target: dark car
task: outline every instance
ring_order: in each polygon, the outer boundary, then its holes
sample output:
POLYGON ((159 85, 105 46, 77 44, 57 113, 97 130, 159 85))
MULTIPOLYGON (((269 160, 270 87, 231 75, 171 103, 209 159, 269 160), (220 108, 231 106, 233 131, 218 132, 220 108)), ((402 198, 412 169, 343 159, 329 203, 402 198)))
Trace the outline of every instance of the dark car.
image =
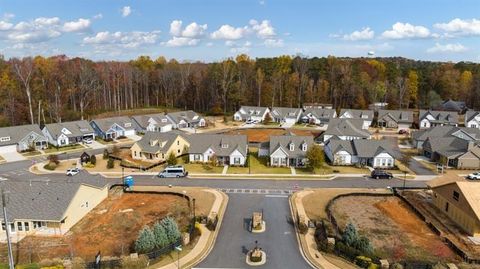
POLYGON ((403 134, 408 135, 409 133, 409 131, 405 129, 402 129, 398 131, 399 134, 403 134))
POLYGON ((375 170, 371 172, 371 178, 380 179, 392 179, 393 177, 394 176, 390 173, 383 170, 375 170))

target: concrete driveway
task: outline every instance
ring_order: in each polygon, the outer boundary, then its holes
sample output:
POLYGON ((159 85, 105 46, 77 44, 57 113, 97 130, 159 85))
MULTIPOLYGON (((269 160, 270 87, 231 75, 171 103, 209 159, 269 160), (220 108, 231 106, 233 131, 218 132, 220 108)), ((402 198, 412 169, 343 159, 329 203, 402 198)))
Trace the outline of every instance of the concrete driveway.
MULTIPOLYGON (((427 176, 436 175, 434 172, 427 168, 422 164, 414 158, 410 158, 410 161, 408 165, 409 169, 413 171, 415 174, 419 175, 423 175, 427 176)), ((393 137, 385 137, 386 140, 390 142, 395 153, 397 159, 401 158, 402 154, 403 154, 398 146, 398 139, 399 138, 391 136, 393 137)))
POLYGON ((101 149, 106 148, 106 145, 102 144, 97 141, 92 141, 92 143, 90 144, 86 144, 87 147, 93 149, 101 149))
POLYGON ((290 128, 296 123, 289 123, 285 122, 281 124, 281 127, 284 128, 290 128))
POLYGON ((25 160, 27 159, 22 155, 19 153, 15 151, 12 152, 8 152, 0 153, 0 157, 1 155, 3 159, 5 159, 6 162, 13 162, 25 160))

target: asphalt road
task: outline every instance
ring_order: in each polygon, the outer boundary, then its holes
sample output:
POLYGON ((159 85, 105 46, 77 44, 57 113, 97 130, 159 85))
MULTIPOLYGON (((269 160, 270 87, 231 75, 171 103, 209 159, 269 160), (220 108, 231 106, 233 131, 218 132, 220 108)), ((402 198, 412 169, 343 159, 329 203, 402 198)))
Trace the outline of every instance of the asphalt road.
MULTIPOLYGON (((435 173, 431 171, 431 170, 427 168, 418 161, 410 157, 410 161, 408 165, 409 169, 411 169, 415 174, 420 175, 435 175, 435 173)), ((397 159, 401 158, 402 154, 403 154, 398 146, 398 138, 396 137, 386 137, 386 139, 391 144, 394 151, 397 159)))

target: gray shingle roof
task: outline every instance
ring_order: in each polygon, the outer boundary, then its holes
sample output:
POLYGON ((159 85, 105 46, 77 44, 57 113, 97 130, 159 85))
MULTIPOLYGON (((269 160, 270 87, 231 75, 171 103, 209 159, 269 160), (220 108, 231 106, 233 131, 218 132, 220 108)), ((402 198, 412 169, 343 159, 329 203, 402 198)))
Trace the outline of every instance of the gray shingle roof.
POLYGON ((433 152, 436 152, 444 156, 455 157, 464 153, 468 151, 469 141, 455 137, 444 137, 438 138, 428 138, 424 144, 424 148, 429 149, 433 152))
POLYGON ((390 117, 398 123, 409 123, 409 124, 413 123, 413 112, 411 111, 397 110, 386 110, 380 109, 378 112, 378 121, 382 121, 385 117, 390 117))
POLYGON ((355 156, 363 158, 372 158, 383 152, 387 153, 394 157, 395 157, 395 153, 388 141, 384 140, 372 140, 360 139, 348 141, 344 140, 334 139, 330 139, 327 144, 331 149, 333 154, 343 150, 355 156))
POLYGON ((373 120, 374 114, 375 113, 371 110, 350 109, 341 109, 340 114, 339 112, 339 117, 341 117, 347 112, 351 115, 352 115, 353 120, 354 119, 373 120))
POLYGON ((193 134, 186 137, 190 144, 189 153, 197 154, 201 154, 205 152, 209 147, 215 152, 216 156, 228 156, 237 149, 242 155, 247 156, 247 135, 235 135, 213 134, 193 134), (226 145, 226 147, 222 147, 222 145, 226 145))
POLYGON ((135 128, 134 127, 133 120, 126 116, 119 116, 117 117, 112 117, 108 118, 96 119, 92 120, 92 122, 95 122, 98 127, 104 132, 108 131, 114 124, 117 124, 123 128, 127 130, 131 130, 135 128))
POLYGON ((182 119, 188 123, 194 123, 198 122, 201 118, 201 116, 195 112, 191 110, 187 110, 189 111, 184 111, 174 112, 168 113, 167 116, 176 124, 178 124, 182 119))
POLYGON ((335 118, 331 119, 327 129, 324 133, 324 135, 343 136, 352 136, 356 137, 369 138, 371 134, 366 130, 362 129, 363 123, 363 119, 346 119, 335 118))
POLYGON ((333 109, 329 109, 311 108, 307 108, 303 114, 303 115, 307 116, 310 114, 314 116, 316 118, 327 122, 332 118, 333 118, 335 114, 335 110, 333 109))
POLYGON ((268 108, 266 107, 248 106, 241 106, 239 110, 237 111, 241 116, 242 119, 245 120, 249 118, 251 116, 263 116, 268 108))
POLYGON ((419 113, 419 121, 421 121, 429 115, 431 115, 436 119, 431 121, 431 122, 438 123, 443 123, 458 124, 458 113, 456 112, 443 111, 427 110, 420 110, 419 113))
POLYGON ((270 136, 269 151, 270 155, 271 154, 280 148, 281 148, 286 152, 288 156, 292 158, 301 157, 305 157, 306 151, 303 151, 301 147, 304 142, 307 146, 307 151, 314 143, 312 136, 298 136, 290 134, 284 134, 286 135, 274 136, 270 136), (292 142, 294 146, 294 150, 291 152, 289 146, 292 142))
POLYGON ((175 132, 168 132, 164 133, 156 132, 146 132, 144 136, 138 141, 135 143, 145 152, 152 153, 156 153, 158 152, 163 153, 167 153, 173 143, 177 137, 182 135, 175 132))
POLYGON ((300 108, 277 107, 272 107, 271 114, 273 118, 278 119, 289 118, 293 119, 297 119, 300 115, 302 113, 302 109, 300 108))
POLYGON ((450 137, 455 133, 459 131, 465 132, 475 140, 480 140, 480 130, 475 128, 471 128, 451 126, 436 126, 425 130, 421 130, 413 132, 412 135, 413 139, 419 141, 424 141, 429 137, 433 138, 450 137))
POLYGON ((448 111, 452 111, 461 112, 467 109, 466 103, 462 101, 455 101, 450 99, 445 101, 437 108, 439 109, 448 111))
POLYGON ((42 141, 46 141, 47 139, 45 138, 38 125, 20 125, 22 126, 18 126, 4 127, 0 128, 0 138, 6 137, 10 137, 10 141, 1 141, 0 139, 0 146, 13 145, 18 143, 19 142, 28 135, 33 132, 39 136, 42 141))
POLYGON ((356 152, 353 145, 352 141, 348 140, 332 139, 331 139, 327 142, 326 146, 328 146, 331 150, 333 155, 343 150, 347 152, 352 155, 356 155, 356 152))
POLYGON ((55 139, 62 134, 62 130, 65 128, 72 133, 70 134, 64 134, 68 137, 77 137, 82 136, 86 134, 91 134, 95 132, 88 122, 84 120, 79 120, 81 121, 64 122, 60 123, 56 123, 46 124, 44 128, 46 128, 52 136, 55 139))
POLYGON ((161 127, 172 124, 172 123, 164 113, 157 113, 159 114, 154 114, 142 115, 132 116, 132 118, 137 124, 141 129, 145 129, 149 126, 149 121, 152 120, 156 122, 156 124, 154 125, 161 127), (167 121, 165 123, 164 119, 165 120, 167 121))
POLYGON ((470 110, 466 112, 465 117, 465 121, 466 123, 470 121, 476 117, 476 116, 480 115, 480 111, 476 111, 470 110))

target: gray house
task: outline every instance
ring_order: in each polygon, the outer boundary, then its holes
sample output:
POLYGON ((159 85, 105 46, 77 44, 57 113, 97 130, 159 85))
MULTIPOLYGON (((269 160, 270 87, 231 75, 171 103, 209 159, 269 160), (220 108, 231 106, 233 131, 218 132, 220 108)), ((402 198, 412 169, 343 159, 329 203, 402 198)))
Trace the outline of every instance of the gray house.
POLYGON ((126 116, 120 116, 116 117, 107 118, 91 120, 90 124, 93 128, 97 136, 98 136, 104 139, 115 139, 122 136, 126 136, 135 135, 135 127, 132 119, 126 116))
POLYGON ((195 163, 199 162, 204 163, 211 161, 214 155, 218 165, 243 166, 246 162, 248 151, 247 135, 234 135, 212 134, 193 134, 186 137, 190 145, 188 150, 189 156, 189 160, 191 163, 195 163))
POLYGON ((447 166, 448 167, 453 167, 459 169, 480 169, 480 141, 473 141, 469 139, 461 138, 454 136, 449 137, 433 138, 428 138, 423 145, 423 154, 431 160, 447 166))
POLYGON ((268 107, 246 106, 241 106, 239 110, 235 113, 233 117, 235 121, 241 121, 252 120, 260 122, 264 122, 266 115, 270 113, 270 109, 268 107))
POLYGON ((363 139, 359 140, 348 140, 330 139, 325 145, 324 150, 327 157, 333 165, 356 165, 369 166, 375 168, 392 168, 395 164, 395 154, 390 144, 384 140, 367 140, 363 139))
POLYGON ((458 126, 459 121, 457 112, 442 111, 426 110, 419 110, 419 129, 427 129, 431 127, 438 126, 446 126, 444 125, 458 126))
POLYGON ((284 134, 286 135, 274 136, 270 136, 269 142, 263 144, 259 152, 259 156, 268 156, 270 161, 270 166, 281 166, 304 167, 307 163, 306 152, 307 154, 308 149, 314 145, 313 136, 299 136, 291 134, 284 134))
POLYGON ((465 126, 471 128, 475 128, 480 129, 480 111, 476 111, 470 110, 466 112, 465 117, 465 126))
POLYGON ((298 122, 302 113, 302 109, 300 108, 275 107, 272 107, 271 114, 272 117, 275 122, 282 123, 292 124, 292 125, 298 122))
POLYGON ((374 111, 372 110, 349 109, 348 109, 341 109, 340 113, 339 113, 338 117, 344 119, 359 119, 363 121, 362 127, 363 129, 367 129, 371 126, 374 116, 374 111))
POLYGON ((191 110, 187 110, 189 111, 184 111, 174 112, 168 113, 167 116, 173 124, 173 129, 190 128, 204 127, 206 126, 206 122, 204 118, 202 117, 197 113, 191 110))
POLYGON ((84 120, 79 121, 66 122, 58 123, 46 124, 42 130, 43 134, 48 138, 49 143, 55 146, 63 146, 80 143, 86 139, 95 139, 95 132, 89 123, 84 120))
POLYGON ((133 116, 131 117, 135 126, 135 128, 138 133, 153 132, 167 132, 173 130, 173 122, 163 113, 156 114, 142 115, 133 116))
POLYGON ((334 119, 337 115, 335 110, 333 109, 317 108, 307 108, 303 113, 301 118, 302 122, 328 127, 328 124, 333 117, 334 119))
POLYGON ((431 139, 449 137, 456 137, 464 139, 467 139, 471 141, 480 141, 480 129, 462 127, 448 126, 437 126, 429 129, 423 130, 419 130, 412 133, 412 138, 414 146, 418 149, 420 149, 423 147, 423 143, 429 138, 431 139))
POLYGON ((323 137, 323 142, 325 142, 332 138, 343 140, 368 139, 371 137, 371 133, 369 131, 362 128, 364 125, 364 121, 361 119, 349 119, 335 118, 330 120, 328 127, 321 137, 323 137))
POLYGON ((400 130, 405 130, 410 129, 413 123, 413 111, 393 110, 379 110, 378 113, 377 123, 379 127, 394 128, 400 130))
POLYGON ((19 126, 6 127, 0 128, 0 153, 16 152, 20 152, 25 151, 31 149, 46 149, 48 146, 48 140, 43 134, 38 125, 23 125, 19 126))

